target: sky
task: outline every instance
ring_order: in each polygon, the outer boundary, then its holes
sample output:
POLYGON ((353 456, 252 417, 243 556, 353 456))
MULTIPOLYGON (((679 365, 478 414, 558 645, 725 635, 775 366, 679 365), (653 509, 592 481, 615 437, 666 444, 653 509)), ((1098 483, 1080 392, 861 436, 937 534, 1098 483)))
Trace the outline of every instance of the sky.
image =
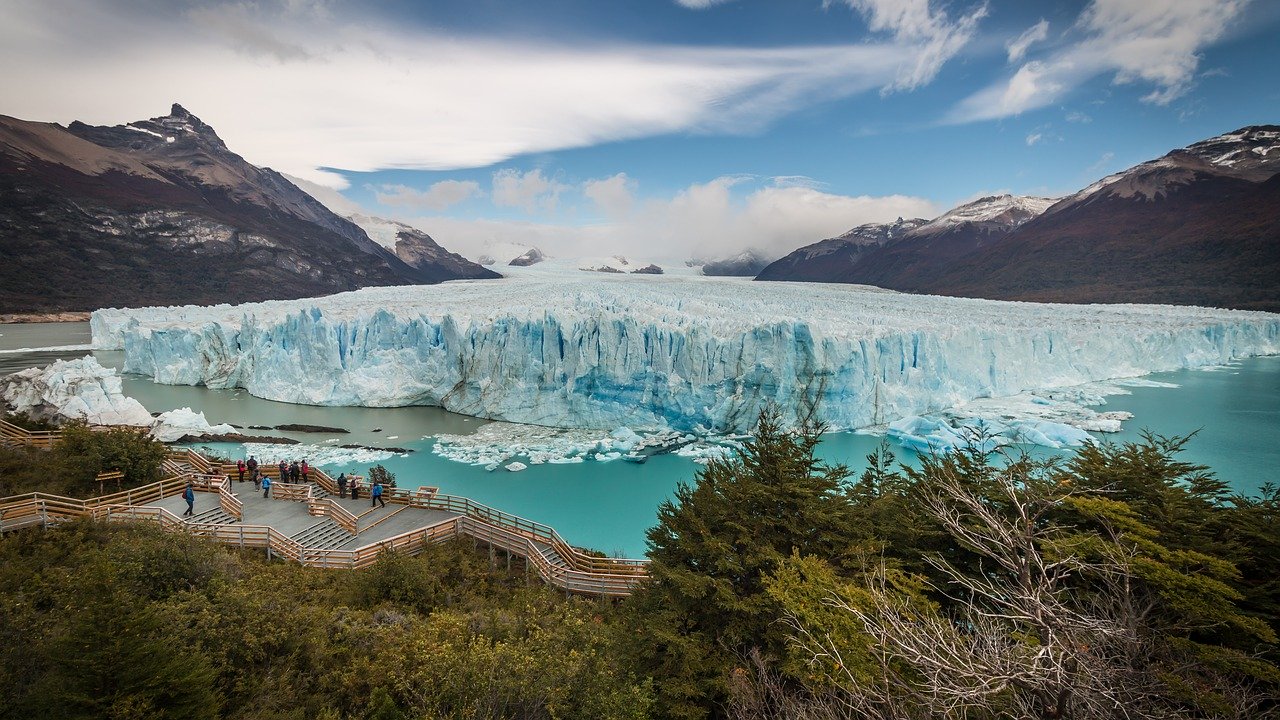
POLYGON ((113 125, 165 114, 176 101, 214 127, 230 148, 251 162, 281 170, 333 207, 413 223, 449 248, 475 257, 494 247, 535 245, 554 256, 625 254, 639 258, 727 257, 748 248, 773 257, 864 223, 936 215, 960 203, 997 192, 1060 197, 1106 175, 1202 139, 1247 125, 1280 122, 1280 3, 1266 0, 561 0, 362 1, 358 0, 0 0, 0 113, 31 120, 113 125))

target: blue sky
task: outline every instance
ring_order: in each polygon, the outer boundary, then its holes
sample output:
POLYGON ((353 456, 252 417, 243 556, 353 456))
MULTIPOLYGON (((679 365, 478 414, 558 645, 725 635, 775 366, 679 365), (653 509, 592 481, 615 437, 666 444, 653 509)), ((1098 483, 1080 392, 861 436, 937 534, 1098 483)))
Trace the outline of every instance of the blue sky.
POLYGON ((176 100, 201 117, 249 160, 296 176, 334 206, 412 222, 451 247, 474 255, 495 244, 537 244, 559 254, 724 254, 750 246, 777 254, 859 224, 906 215, 930 216, 968 199, 995 192, 1057 196, 1181 145, 1249 124, 1280 122, 1280 85, 1273 70, 1280 58, 1280 4, 1258 0, 931 1, 927 0, 599 0, 408 2, 109 0, 87 8, 72 0, 1 0, 0 60, 23 71, 0 76, 0 112, 30 119, 116 124, 160 114, 176 100))

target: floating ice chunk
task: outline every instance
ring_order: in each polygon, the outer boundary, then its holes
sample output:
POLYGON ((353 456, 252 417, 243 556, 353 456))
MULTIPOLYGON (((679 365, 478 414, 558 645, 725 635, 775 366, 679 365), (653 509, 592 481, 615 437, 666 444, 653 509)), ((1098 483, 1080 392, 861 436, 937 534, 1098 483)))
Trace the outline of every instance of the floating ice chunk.
POLYGON ((236 429, 228 424, 210 425, 203 412, 195 412, 189 406, 165 412, 155 418, 150 433, 154 438, 163 442, 175 442, 186 436, 217 435, 237 433, 236 429))
POLYGON ((517 462, 512 462, 506 465, 506 470, 513 472, 517 472, 525 470, 528 466, 521 462, 515 461, 517 462))
POLYGON ((43 368, 31 368, 0 378, 0 396, 16 412, 22 412, 37 420, 60 422, 68 420, 82 420, 95 425, 117 425, 150 426, 152 416, 140 402, 123 394, 121 378, 114 368, 104 368, 92 355, 67 361, 59 360, 43 368))
POLYGON ((288 445, 260 443, 245 443, 242 447, 243 454, 256 456, 262 465, 278 464, 280 460, 292 461, 305 459, 312 466, 338 469, 344 472, 355 469, 345 466, 377 463, 399 455, 391 451, 362 448, 337 448, 320 445, 304 444, 288 445))

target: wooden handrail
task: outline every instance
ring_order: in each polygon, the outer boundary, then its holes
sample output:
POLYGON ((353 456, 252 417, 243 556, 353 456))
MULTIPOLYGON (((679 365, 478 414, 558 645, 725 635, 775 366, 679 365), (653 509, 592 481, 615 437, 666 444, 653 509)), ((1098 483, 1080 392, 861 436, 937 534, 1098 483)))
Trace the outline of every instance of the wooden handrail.
MULTIPOLYGON (((188 481, 201 492, 217 492, 224 512, 243 520, 243 503, 230 490, 230 481, 221 471, 226 467, 213 464, 197 452, 187 451, 170 453, 173 461, 201 472, 184 471, 145 486, 88 499, 78 499, 37 492, 0 499, 0 532, 87 516, 108 521, 125 519, 151 521, 164 528, 207 537, 226 544, 266 548, 273 554, 308 566, 328 568, 360 568, 371 564, 385 549, 415 554, 430 544, 465 534, 525 558, 529 566, 548 583, 571 592, 614 597, 628 595, 647 575, 645 561, 593 557, 567 544, 553 528, 456 496, 418 493, 402 489, 387 489, 387 501, 413 507, 444 511, 455 515, 432 525, 417 528, 353 550, 309 549, 270 526, 186 522, 164 508, 144 506, 181 492, 188 481), (566 563, 563 567, 546 559, 543 549, 550 549, 566 563)), ((330 498, 313 498, 311 485, 274 483, 273 490, 283 489, 288 497, 308 502, 308 511, 318 510, 348 531, 356 534, 356 516, 330 498)), ((326 490, 337 485, 325 472, 312 469, 316 483, 326 490)))

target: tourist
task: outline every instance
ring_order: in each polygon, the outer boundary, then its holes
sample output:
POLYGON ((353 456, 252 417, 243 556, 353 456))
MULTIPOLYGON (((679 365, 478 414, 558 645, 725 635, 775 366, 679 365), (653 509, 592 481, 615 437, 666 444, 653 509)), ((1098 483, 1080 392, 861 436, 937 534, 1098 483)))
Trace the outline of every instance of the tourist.
POLYGON ((261 485, 263 492, 263 499, 269 498, 269 496, 271 485, 271 479, 269 475, 263 475, 261 485))
POLYGON ((302 482, 305 483, 309 482, 309 467, 307 462, 304 457, 300 465, 300 470, 302 482))
POLYGON ((195 496, 193 486, 190 480, 188 481, 183 492, 182 497, 186 502, 188 507, 183 516, 194 516, 194 502, 195 496))
POLYGON ((386 504, 382 497, 383 493, 383 487, 380 481, 375 480, 372 486, 371 493, 372 502, 371 503, 371 507, 380 505, 380 506, 385 508, 386 504))
POLYGON ((260 489, 260 477, 258 469, 254 468, 251 472, 251 480, 255 487, 255 491, 260 489))
POLYGON ((259 465, 258 460, 257 462, 256 457, 251 455, 247 461, 246 466, 249 471, 251 475, 257 473, 259 465))
POLYGON ((359 482, 354 477, 351 481, 351 500, 359 500, 359 482))
POLYGON ((339 491, 340 497, 345 499, 346 496, 347 480, 345 473, 340 473, 337 479, 337 483, 339 491))
POLYGON ((237 460, 238 481, 242 484, 244 481, 244 477, 246 469, 246 463, 244 459, 237 460))
POLYGON ((286 461, 282 460, 279 464, 279 470, 278 481, 283 483, 288 481, 288 465, 286 461))
POLYGON ((293 461, 289 467, 289 475, 292 483, 297 484, 300 478, 300 469, 297 461, 293 461))

